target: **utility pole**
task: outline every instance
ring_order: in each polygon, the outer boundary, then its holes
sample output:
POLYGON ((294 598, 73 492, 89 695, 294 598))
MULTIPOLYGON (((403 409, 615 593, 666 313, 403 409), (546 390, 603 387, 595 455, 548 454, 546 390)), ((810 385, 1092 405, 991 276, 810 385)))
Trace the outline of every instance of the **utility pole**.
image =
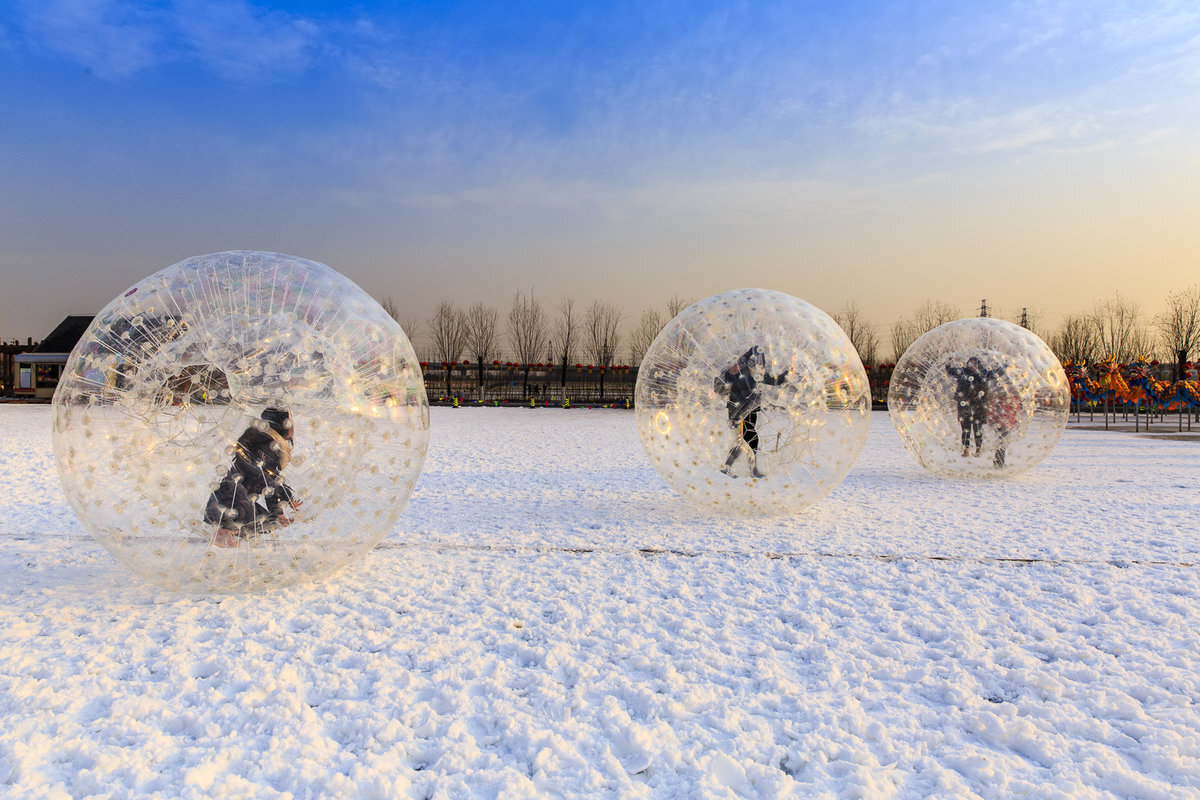
POLYGON ((1020 327, 1027 329, 1029 328, 1028 319, 1027 307, 1023 307, 1020 322, 1020 327))
POLYGON ((985 318, 989 316, 989 310, 987 305, 986 298, 981 301, 980 314, 978 315, 982 318, 985 318))

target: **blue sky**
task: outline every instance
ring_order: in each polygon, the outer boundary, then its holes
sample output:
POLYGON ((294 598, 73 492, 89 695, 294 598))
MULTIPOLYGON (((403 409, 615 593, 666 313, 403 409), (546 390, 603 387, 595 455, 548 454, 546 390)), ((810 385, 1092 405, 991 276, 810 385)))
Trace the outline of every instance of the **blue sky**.
POLYGON ((852 298, 882 330, 929 298, 972 312, 984 296, 1007 315, 1032 306, 1051 324, 1118 290, 1153 314, 1167 293, 1200 280, 1200 13, 1193 2, 962 2, 250 3, 231 0, 132 3, 101 0, 16 0, 0 9, 0 337, 41 336, 66 313, 95 312, 125 288, 164 266, 198 253, 247 248, 288 252, 328 263, 378 297, 393 296, 411 319, 442 297, 507 307, 513 292, 532 288, 548 306, 565 296, 618 303, 630 319, 676 295, 697 298, 742 285, 779 289, 833 311, 852 298))

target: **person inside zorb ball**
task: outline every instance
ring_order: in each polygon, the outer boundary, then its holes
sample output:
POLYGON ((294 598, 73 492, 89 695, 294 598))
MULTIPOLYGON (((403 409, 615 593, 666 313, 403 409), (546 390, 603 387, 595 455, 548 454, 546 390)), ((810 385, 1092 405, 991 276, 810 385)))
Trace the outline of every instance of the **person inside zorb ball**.
MULTIPOLYGON (((733 475, 732 469, 739 456, 745 452, 749 465, 751 478, 762 478, 766 476, 758 469, 757 456, 760 441, 757 431, 757 418, 762 409, 761 389, 753 374, 755 365, 761 370, 765 367, 765 356, 763 350, 755 344, 721 373, 714 381, 714 387, 717 392, 728 396, 726 407, 731 426, 740 433, 740 437, 732 446, 725 463, 721 468, 722 474, 733 475)), ((778 386, 786 381, 787 372, 776 376, 764 374, 761 380, 762 385, 778 386)))
POLYGON ((1015 475, 1041 462, 1055 447, 1066 425, 1070 399, 1066 373, 1048 346, 1035 334, 1010 322, 992 318, 968 318, 947 323, 923 335, 906 350, 895 367, 889 386, 889 414, 908 451, 928 470, 950 477, 999 477, 1015 475))
POLYGON ((638 432, 652 463, 668 483, 695 502, 722 510, 759 514, 789 513, 811 504, 837 486, 852 467, 865 441, 869 423, 870 399, 866 373, 848 337, 828 315, 803 300, 781 293, 756 288, 725 292, 688 307, 664 327, 643 357, 634 394, 638 432))
POLYGON ((257 535, 291 523, 292 519, 286 515, 290 509, 298 509, 301 503, 294 491, 282 479, 282 470, 290 462, 293 442, 293 429, 289 412, 285 409, 269 408, 261 413, 262 422, 248 426, 235 444, 233 464, 209 499, 205 510, 205 521, 218 527, 212 542, 221 547, 237 547, 242 539, 257 535))
POLYGON ((365 553, 391 531, 419 476, 428 440, 428 409, 420 367, 401 327, 358 286, 323 264, 281 254, 237 251, 193 257, 146 278, 109 304, 95 318, 70 357, 54 398, 54 447, 65 494, 83 524, 117 559, 157 586, 184 591, 244 591, 283 586, 326 575, 365 553))

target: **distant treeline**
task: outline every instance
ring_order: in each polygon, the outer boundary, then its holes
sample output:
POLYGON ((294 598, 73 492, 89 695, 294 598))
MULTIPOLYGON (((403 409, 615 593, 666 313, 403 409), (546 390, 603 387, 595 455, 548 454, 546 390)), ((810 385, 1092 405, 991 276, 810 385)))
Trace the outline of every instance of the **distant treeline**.
MULTIPOLYGON (((381 302, 409 335, 421 361, 436 367, 467 361, 475 365, 520 364, 591 365, 594 370, 616 366, 636 367, 663 326, 694 301, 675 295, 660 309, 648 309, 635 321, 630 321, 619 307, 596 300, 585 308, 569 296, 550 311, 531 292, 516 292, 506 314, 483 302, 462 309, 446 299, 436 305, 427 321, 399 317, 397 305, 389 296, 381 302)), ((1116 294, 1095 304, 1090 311, 1066 316, 1056 329, 1044 327, 1038 311, 1024 308, 1010 319, 1041 336, 1063 362, 1094 363, 1112 355, 1120 362, 1130 362, 1140 357, 1181 368, 1200 349, 1200 287, 1194 285, 1166 295, 1163 312, 1152 316, 1143 315, 1137 304, 1116 294)), ((968 316, 997 314, 983 302, 979 308, 966 311, 948 303, 932 300, 922 303, 911 315, 896 321, 885 334, 863 316, 857 303, 851 300, 831 315, 848 335, 869 372, 886 371, 918 337, 941 324, 968 316)))

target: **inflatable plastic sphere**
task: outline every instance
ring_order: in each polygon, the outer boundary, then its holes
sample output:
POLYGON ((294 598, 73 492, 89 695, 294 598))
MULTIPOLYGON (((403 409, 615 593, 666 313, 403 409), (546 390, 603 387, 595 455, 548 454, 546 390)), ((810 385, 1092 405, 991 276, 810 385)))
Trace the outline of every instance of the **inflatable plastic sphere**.
POLYGON ((636 387, 636 417, 640 437, 656 469, 677 491, 701 504, 743 513, 774 514, 793 512, 818 500, 839 484, 854 464, 868 432, 871 403, 867 375, 848 337, 828 315, 802 300, 775 291, 744 289, 722 293, 689 306, 665 326, 642 359, 636 387))
POLYGON ((1014 323, 992 318, 968 318, 947 323, 919 337, 899 359, 891 379, 888 397, 889 415, 907 449, 923 467, 946 477, 1008 477, 1022 472, 1041 462, 1055 447, 1066 425, 1070 400, 1068 380, 1058 359, 1038 336, 1014 323))
POLYGON ((418 478, 428 441, 428 408, 419 364, 401 327, 358 286, 325 265, 290 256, 257 252, 226 252, 190 258, 150 276, 113 301, 97 315, 69 358, 54 398, 54 447, 65 494, 83 524, 108 550, 146 580, 169 589, 194 592, 259 590, 323 576, 365 553, 391 531, 418 478))

